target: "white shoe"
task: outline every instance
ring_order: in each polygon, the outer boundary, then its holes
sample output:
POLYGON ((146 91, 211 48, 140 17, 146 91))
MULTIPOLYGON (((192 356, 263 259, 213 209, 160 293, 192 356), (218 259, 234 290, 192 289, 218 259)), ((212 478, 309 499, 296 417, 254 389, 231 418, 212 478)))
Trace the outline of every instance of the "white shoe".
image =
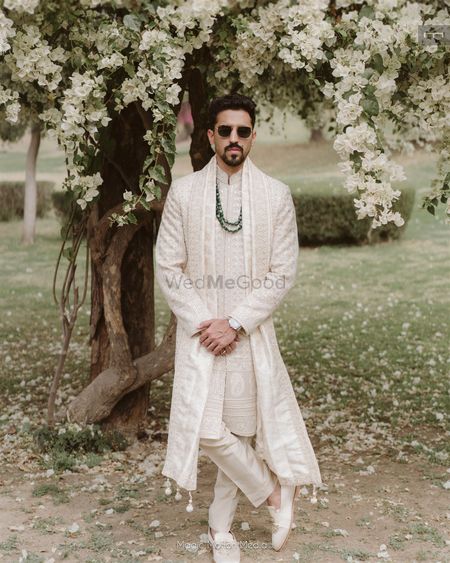
POLYGON ((240 550, 239 545, 233 533, 231 532, 216 532, 214 539, 212 536, 210 527, 208 527, 208 540, 213 549, 213 561, 216 563, 240 563, 240 550))
POLYGON ((275 551, 280 551, 286 543, 294 521, 294 501, 298 496, 300 490, 300 486, 289 486, 281 485, 281 491, 280 508, 278 509, 267 504, 266 505, 272 518, 273 523, 272 532, 272 546, 275 551))

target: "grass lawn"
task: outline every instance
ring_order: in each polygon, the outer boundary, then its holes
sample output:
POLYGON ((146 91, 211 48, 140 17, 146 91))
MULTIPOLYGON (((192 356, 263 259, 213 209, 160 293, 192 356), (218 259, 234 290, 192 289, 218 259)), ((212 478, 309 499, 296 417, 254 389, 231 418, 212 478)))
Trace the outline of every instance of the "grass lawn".
MULTIPOLYGON (((432 484, 443 492, 446 467, 449 461, 448 388, 450 366, 449 329, 450 227, 419 208, 420 200, 434 173, 433 159, 425 152, 404 159, 409 183, 417 189, 416 208, 403 238, 399 241, 368 247, 327 246, 301 249, 297 283, 274 316, 280 348, 291 375, 295 391, 321 466, 340 468, 351 460, 350 475, 369 475, 375 470, 363 458, 407 464, 419 459, 435 469, 432 484)), ((44 423, 47 394, 60 346, 60 333, 57 308, 52 302, 51 283, 59 245, 59 225, 52 216, 38 221, 36 245, 27 248, 20 245, 20 222, 0 223, 0 394, 3 407, 0 417, 3 467, 10 474, 20 467, 25 471, 53 470, 51 460, 37 457, 33 451, 30 430, 44 423)), ((254 148, 253 161, 268 172, 288 182, 293 189, 308 189, 313 185, 334 189, 339 180, 334 153, 329 146, 289 145, 271 147, 265 144, 254 148)), ((60 408, 86 384, 88 368, 89 303, 81 312, 72 342, 58 401, 60 408)), ((171 387, 169 378, 152 385, 149 430, 166 424, 169 413, 171 387)), ((345 549, 328 558, 328 541, 333 535, 329 529, 318 549, 313 542, 301 555, 303 561, 329 561, 344 561, 345 549)), ((168 315, 168 309, 157 288, 157 334, 161 337, 168 315)), ((7 558, 21 544, 0 537, 0 552, 7 558)), ((174 173, 179 176, 190 169, 185 153, 177 161, 174 173)), ((442 548, 442 538, 423 539, 418 530, 417 537, 426 542, 424 550, 442 548)), ((91 538, 78 553, 96 553, 96 540, 91 538)), ((401 549, 403 539, 392 536, 391 549, 401 549)), ((365 523, 362 519, 357 526, 364 532, 365 523)), ((84 265, 80 260, 80 285, 84 265)), ((105 552, 112 553, 112 547, 105 544, 105 552)), ((388 513, 389 504, 379 508, 388 513)))

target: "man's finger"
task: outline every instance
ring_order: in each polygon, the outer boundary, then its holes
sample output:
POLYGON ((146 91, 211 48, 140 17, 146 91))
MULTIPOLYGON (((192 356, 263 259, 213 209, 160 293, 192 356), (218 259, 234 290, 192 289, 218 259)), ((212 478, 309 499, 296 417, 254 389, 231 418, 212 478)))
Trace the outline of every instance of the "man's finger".
POLYGON ((209 319, 202 321, 197 327, 198 329, 203 328, 205 328, 209 326, 214 320, 215 319, 209 319))
POLYGON ((214 353, 220 353, 224 348, 224 346, 223 345, 219 343, 215 343, 215 344, 212 349, 213 349, 214 353))

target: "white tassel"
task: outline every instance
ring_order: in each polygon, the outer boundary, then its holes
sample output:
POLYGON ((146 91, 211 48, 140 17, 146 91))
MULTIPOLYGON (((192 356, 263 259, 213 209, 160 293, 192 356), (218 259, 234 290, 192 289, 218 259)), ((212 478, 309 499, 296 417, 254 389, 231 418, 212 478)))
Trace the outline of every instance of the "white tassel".
POLYGON ((189 490, 189 502, 187 506, 186 505, 186 510, 187 512, 191 512, 193 511, 192 498, 191 492, 189 490))
POLYGON ((169 496, 173 493, 172 492, 170 480, 168 477, 165 482, 166 490, 165 488, 165 493, 168 497, 169 496))
POLYGON ((182 496, 179 490, 179 488, 177 485, 176 489, 175 500, 177 501, 181 500, 182 496))

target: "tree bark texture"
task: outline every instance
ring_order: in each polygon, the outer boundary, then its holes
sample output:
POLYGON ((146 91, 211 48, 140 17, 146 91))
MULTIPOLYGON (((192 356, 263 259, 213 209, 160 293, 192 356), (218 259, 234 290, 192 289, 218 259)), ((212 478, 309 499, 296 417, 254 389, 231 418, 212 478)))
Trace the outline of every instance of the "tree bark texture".
MULTIPOLYGON (((92 254, 92 294, 91 341, 92 349, 91 382, 69 405, 67 413, 69 420, 83 424, 101 422, 108 428, 115 428, 128 435, 138 432, 146 413, 150 381, 161 377, 174 368, 176 318, 172 313, 162 341, 155 349, 153 263, 153 247, 166 195, 171 182, 170 170, 165 159, 161 162, 166 169, 167 185, 162 186, 162 200, 152 202, 152 212, 139 211, 138 225, 109 229, 107 217, 112 211, 119 211, 124 186, 122 177, 127 176, 137 185, 138 173, 142 168, 146 150, 138 141, 143 136, 138 119, 148 128, 148 115, 139 107, 135 113, 131 112, 113 124, 113 137, 119 141, 112 156, 121 167, 120 175, 107 161, 102 174, 105 181, 100 200, 93 209, 88 226, 88 238, 92 254), (119 306, 119 279, 122 316, 119 306)), ((185 75, 183 85, 188 88, 192 103, 194 129, 190 154, 194 171, 202 168, 214 154, 207 138, 207 85, 200 71, 195 69, 185 75)))
POLYGON ((22 233, 22 243, 28 245, 34 244, 36 223, 37 203, 36 162, 40 144, 41 132, 41 128, 39 122, 33 122, 31 128, 31 135, 30 144, 28 148, 26 160, 26 176, 24 192, 24 211, 22 233))
POLYGON ((91 366, 90 381, 95 380, 99 374, 109 369, 116 370, 119 375, 118 380, 108 380, 109 392, 114 395, 113 386, 119 386, 121 399, 114 404, 107 417, 100 418, 104 430, 113 428, 128 436, 138 436, 143 429, 149 402, 149 383, 125 393, 137 378, 137 371, 133 364, 133 358, 148 354, 155 346, 153 260, 153 211, 144 211, 137 225, 109 226, 108 215, 122 203, 124 189, 137 192, 139 174, 148 151, 148 146, 143 137, 145 129, 136 107, 132 105, 123 110, 110 124, 106 134, 110 135, 101 171, 103 183, 99 200, 93 208, 88 225, 88 242, 90 246, 92 259, 90 344, 91 342, 91 366))

